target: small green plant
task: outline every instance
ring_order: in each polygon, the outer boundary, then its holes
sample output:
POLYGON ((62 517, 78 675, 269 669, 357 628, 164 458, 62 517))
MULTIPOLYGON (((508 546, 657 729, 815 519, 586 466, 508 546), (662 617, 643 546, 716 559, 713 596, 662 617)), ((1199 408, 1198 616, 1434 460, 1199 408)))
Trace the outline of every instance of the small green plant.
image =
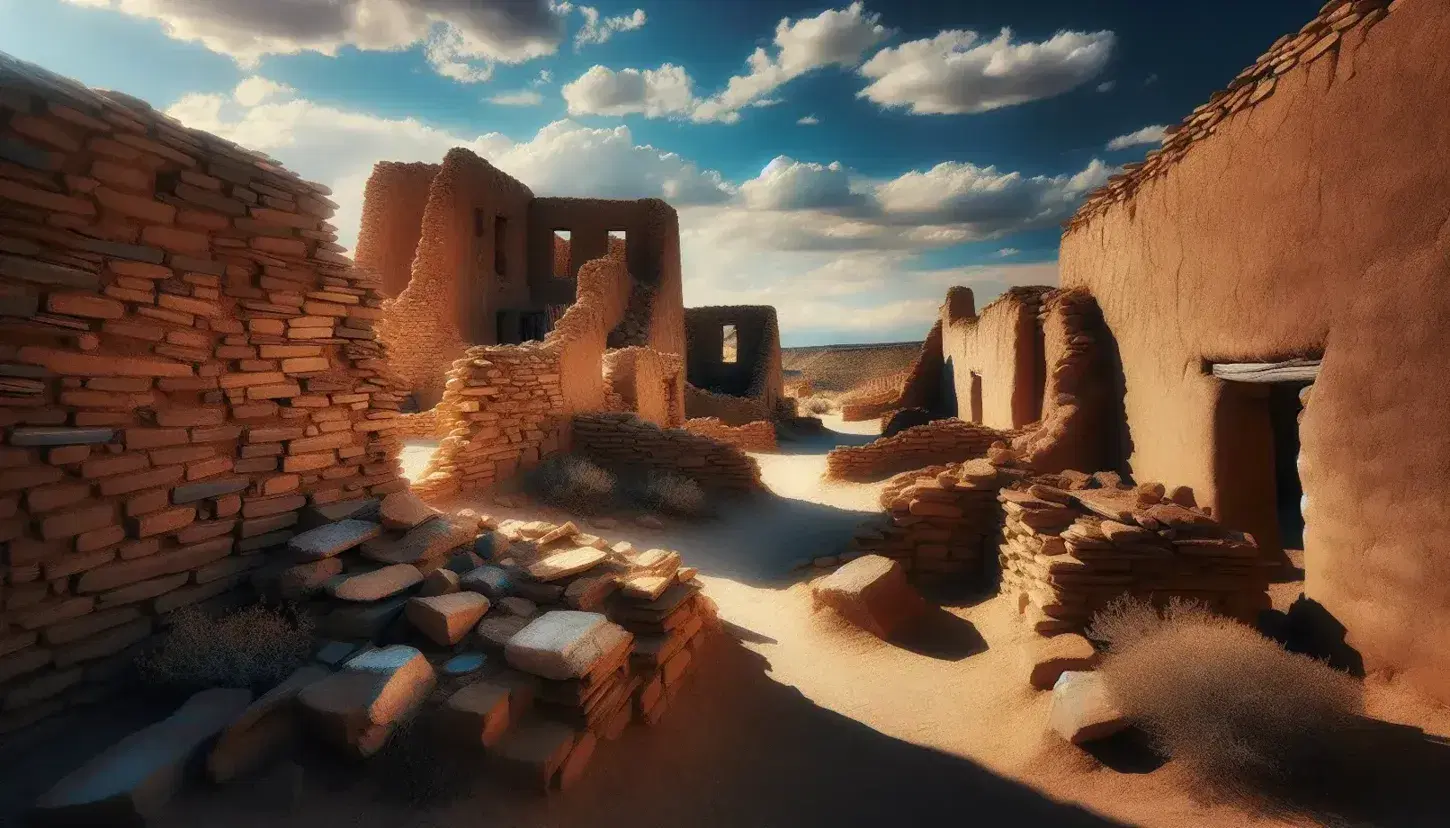
POLYGON ((139 657, 137 661, 138 672, 143 682, 158 688, 188 693, 215 687, 247 688, 259 693, 278 684, 309 657, 312 645, 312 622, 305 615, 288 613, 258 604, 215 619, 193 606, 175 611, 170 629, 159 647, 139 657))
POLYGON ((614 475, 585 458, 570 454, 555 454, 546 458, 526 475, 526 486, 534 496, 544 502, 581 515, 593 514, 606 510, 614 501, 618 482, 614 475))
POLYGON ((683 517, 700 517, 709 512, 706 495, 696 480, 672 471, 651 471, 646 475, 640 498, 641 504, 648 508, 667 514, 683 517))

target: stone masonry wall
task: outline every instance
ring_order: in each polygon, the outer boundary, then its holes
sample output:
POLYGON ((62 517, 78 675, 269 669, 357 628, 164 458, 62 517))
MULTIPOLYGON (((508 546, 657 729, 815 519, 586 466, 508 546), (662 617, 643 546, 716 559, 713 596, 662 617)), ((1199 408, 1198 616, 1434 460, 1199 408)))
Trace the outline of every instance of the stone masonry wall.
POLYGON ((20 726, 68 705, 104 697, 108 681, 174 609, 225 594, 290 537, 301 507, 400 490, 395 441, 387 435, 402 399, 384 373, 385 357, 371 330, 382 302, 377 278, 352 269, 335 242, 326 188, 301 180, 265 157, 185 127, 124 94, 97 92, 0 55, 0 440, 0 537, 5 547, 0 594, 0 731, 20 726))
POLYGON ((890 437, 882 438, 863 446, 839 446, 827 454, 827 479, 859 481, 878 480, 891 475, 945 461, 954 462, 984 456, 995 441, 1011 439, 1012 434, 952 418, 910 428, 890 437))
POLYGON ((699 388, 687 383, 684 392, 684 399, 686 415, 689 419, 716 418, 729 425, 743 425, 751 422, 770 419, 773 414, 761 399, 723 394, 699 388))
POLYGON ((718 417, 733 425, 774 417, 781 406, 784 385, 779 330, 775 308, 768 306, 691 307, 685 310, 685 326, 688 343, 686 355, 686 375, 691 385, 712 395, 740 398, 757 402, 750 410, 764 413, 739 420, 747 409, 703 394, 691 395, 686 401, 692 404, 687 411, 689 417, 718 417), (737 362, 727 363, 723 361, 724 331, 726 324, 735 327, 737 362))
POLYGON ((692 418, 684 422, 683 426, 687 431, 723 443, 735 446, 745 451, 762 452, 775 452, 779 449, 774 422, 766 420, 754 421, 741 426, 730 426, 715 418, 692 418))
POLYGON ((372 272, 381 279, 383 293, 390 298, 399 296, 409 284, 432 182, 442 167, 438 164, 381 162, 376 166, 365 187, 363 215, 354 259, 358 268, 372 272))
POLYGON ((684 376, 683 360, 679 355, 662 353, 646 347, 634 346, 606 352, 603 361, 605 380, 612 394, 609 410, 634 412, 644 419, 665 428, 679 426, 685 421, 683 392, 684 376))
POLYGON ((573 426, 574 450, 606 466, 653 469, 678 472, 696 480, 702 487, 730 491, 764 491, 758 464, 740 449, 682 429, 662 429, 629 413, 602 413, 575 416, 573 426))

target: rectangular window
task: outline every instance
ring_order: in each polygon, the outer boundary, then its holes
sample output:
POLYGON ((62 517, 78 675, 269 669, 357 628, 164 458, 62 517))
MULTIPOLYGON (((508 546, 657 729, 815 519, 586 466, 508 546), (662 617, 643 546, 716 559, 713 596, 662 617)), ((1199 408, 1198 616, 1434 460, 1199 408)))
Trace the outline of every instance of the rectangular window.
POLYGON ((553 274, 556 278, 567 279, 573 277, 571 243, 571 231, 566 229, 555 229, 553 233, 553 274))
POLYGON ((737 361, 738 347, 736 326, 732 324, 728 324, 723 326, 722 362, 728 364, 735 364, 737 361))
POLYGON ((496 216, 494 220, 494 265, 496 273, 501 276, 507 275, 506 247, 507 243, 507 219, 502 216, 496 216))
POLYGON ((627 232, 624 230, 611 230, 608 234, 608 257, 627 262, 627 232))

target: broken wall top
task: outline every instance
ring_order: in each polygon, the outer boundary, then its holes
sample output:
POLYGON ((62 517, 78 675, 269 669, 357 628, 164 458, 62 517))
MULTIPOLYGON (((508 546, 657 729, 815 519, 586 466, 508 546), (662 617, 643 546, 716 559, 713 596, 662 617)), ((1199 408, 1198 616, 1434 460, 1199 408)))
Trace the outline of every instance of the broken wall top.
POLYGON ((1111 177, 1106 185, 1090 194, 1078 211, 1064 225, 1064 236, 1083 226, 1115 205, 1130 202, 1141 187, 1153 179, 1166 174, 1199 142, 1212 136, 1225 120, 1255 106, 1272 95, 1280 77, 1292 71, 1300 71, 1315 61, 1337 54, 1340 44, 1350 32, 1370 29, 1405 0, 1330 0, 1316 17, 1296 32, 1282 36, 1256 62, 1239 73, 1226 88, 1215 93, 1179 123, 1166 129, 1167 136, 1162 146, 1149 152, 1144 161, 1124 165, 1122 172, 1111 177))

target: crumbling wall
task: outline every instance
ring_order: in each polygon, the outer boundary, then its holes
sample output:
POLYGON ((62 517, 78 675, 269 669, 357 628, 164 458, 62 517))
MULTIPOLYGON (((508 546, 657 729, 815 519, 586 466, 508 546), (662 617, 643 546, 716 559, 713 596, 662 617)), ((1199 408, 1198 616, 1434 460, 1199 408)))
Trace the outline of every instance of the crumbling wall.
POLYGON ((439 433, 441 426, 441 413, 436 406, 425 411, 400 414, 394 421, 395 425, 392 431, 392 436, 400 440, 412 438, 429 439, 445 436, 439 433))
POLYGON ((1321 369, 1300 430, 1305 516, 1306 592, 1341 622, 1370 669, 1388 668, 1446 702, 1450 696, 1450 552, 1439 540, 1450 533, 1444 483, 1450 464, 1450 413, 1439 403, 1437 382, 1450 352, 1450 292, 1444 289, 1450 261, 1450 109, 1427 105, 1450 87, 1450 63, 1442 58, 1450 23, 1441 3, 1404 0, 1386 14, 1379 3, 1333 3, 1301 35, 1291 35, 1176 132, 1172 148, 1091 200, 1062 240, 1062 284, 1087 287, 1096 298, 1121 357, 1133 476, 1184 482, 1227 524, 1255 534, 1273 518, 1254 507, 1274 502, 1271 487, 1255 490, 1227 472, 1245 461, 1243 442, 1220 426, 1237 418, 1227 385, 1205 372, 1205 363, 1270 361, 1323 354, 1321 369))
POLYGON ((745 451, 764 452, 773 452, 779 450, 775 425, 772 421, 761 420, 738 426, 731 426, 716 418, 694 418, 685 421, 683 427, 692 433, 700 435, 719 442, 735 446, 745 451))
POLYGON ((952 462, 984 456, 994 442, 1010 440, 1013 434, 957 419, 949 418, 910 428, 890 437, 885 437, 863 446, 839 446, 827 454, 827 479, 861 481, 878 480, 891 475, 945 461, 952 462))
POLYGON ((467 149, 451 149, 431 183, 408 287, 389 303, 379 334, 389 348, 392 367, 426 409, 441 399, 448 368, 471 343, 497 343, 497 311, 530 307, 530 280, 525 258, 531 191, 467 149))
MULTIPOLYGON (((939 315, 923 343, 919 357, 913 365, 898 398, 892 408, 924 408, 934 413, 946 415, 941 405, 944 382, 943 320, 939 315)), ((885 411, 877 411, 862 418, 869 419, 879 416, 885 411)))
POLYGON ((568 423, 573 413, 602 410, 609 402, 602 367, 606 336, 622 316, 630 284, 629 274, 617 259, 598 259, 586 264, 578 276, 580 300, 571 306, 545 340, 518 345, 474 346, 452 365, 439 406, 439 432, 446 434, 415 490, 429 498, 490 486, 537 462, 544 455, 569 447, 568 423))
POLYGON ((910 576, 918 582, 948 581, 980 581, 986 576, 985 565, 1001 539, 1002 511, 997 501, 997 490, 1006 483, 992 464, 977 459, 965 474, 962 464, 938 464, 892 476, 879 496, 884 513, 863 523, 850 542, 850 554, 878 554, 897 560, 910 576))
POLYGON ((708 393, 687 395, 687 413, 689 417, 717 417, 732 425, 773 417, 780 411, 784 390, 779 331, 775 308, 768 306, 728 306, 685 309, 685 323, 688 346, 686 354, 686 373, 690 386, 708 393), (736 339, 736 362, 723 362, 724 328, 728 325, 734 326, 736 339), (756 405, 740 406, 715 398, 721 395, 753 401, 756 405), (748 411, 749 419, 738 419, 748 411))
POLYGON ((694 479, 703 487, 731 491, 761 491, 765 489, 757 462, 738 448, 678 428, 662 429, 629 413, 578 414, 573 421, 574 450, 607 466, 634 469, 643 468, 678 472, 694 479))
POLYGON ((383 295, 396 298, 408 285, 420 237, 432 182, 441 168, 438 164, 386 162, 376 163, 365 188, 362 220, 354 259, 358 268, 370 271, 380 277, 383 295))
POLYGON ((730 425, 743 425, 751 422, 770 419, 774 412, 760 399, 717 393, 696 387, 687 383, 684 394, 685 413, 690 419, 705 418, 714 418, 730 425))
POLYGON ((606 384, 618 398, 615 410, 635 412, 642 419, 664 427, 675 427, 684 423, 683 374, 683 358, 674 354, 663 354, 652 349, 636 346, 608 352, 604 358, 604 372, 606 384))
POLYGON ((1041 414, 1045 367, 1042 335, 1038 320, 1043 295, 1053 289, 1046 287, 1012 287, 977 314, 971 289, 959 286, 950 288, 941 312, 943 367, 945 374, 936 407, 943 413, 982 423, 999 429, 1018 428, 1036 421, 1041 414), (980 413, 974 410, 980 399, 980 413))
POLYGON ((125 94, 98 93, 0 54, 0 331, 0 540, 5 544, 0 642, 0 731, 13 729, 73 703, 95 700, 171 610, 227 594, 292 535, 301 507, 402 490, 391 429, 402 397, 384 372, 386 360, 372 329, 383 302, 378 278, 355 269, 338 251, 326 187, 303 181, 271 160, 180 124, 125 94))

